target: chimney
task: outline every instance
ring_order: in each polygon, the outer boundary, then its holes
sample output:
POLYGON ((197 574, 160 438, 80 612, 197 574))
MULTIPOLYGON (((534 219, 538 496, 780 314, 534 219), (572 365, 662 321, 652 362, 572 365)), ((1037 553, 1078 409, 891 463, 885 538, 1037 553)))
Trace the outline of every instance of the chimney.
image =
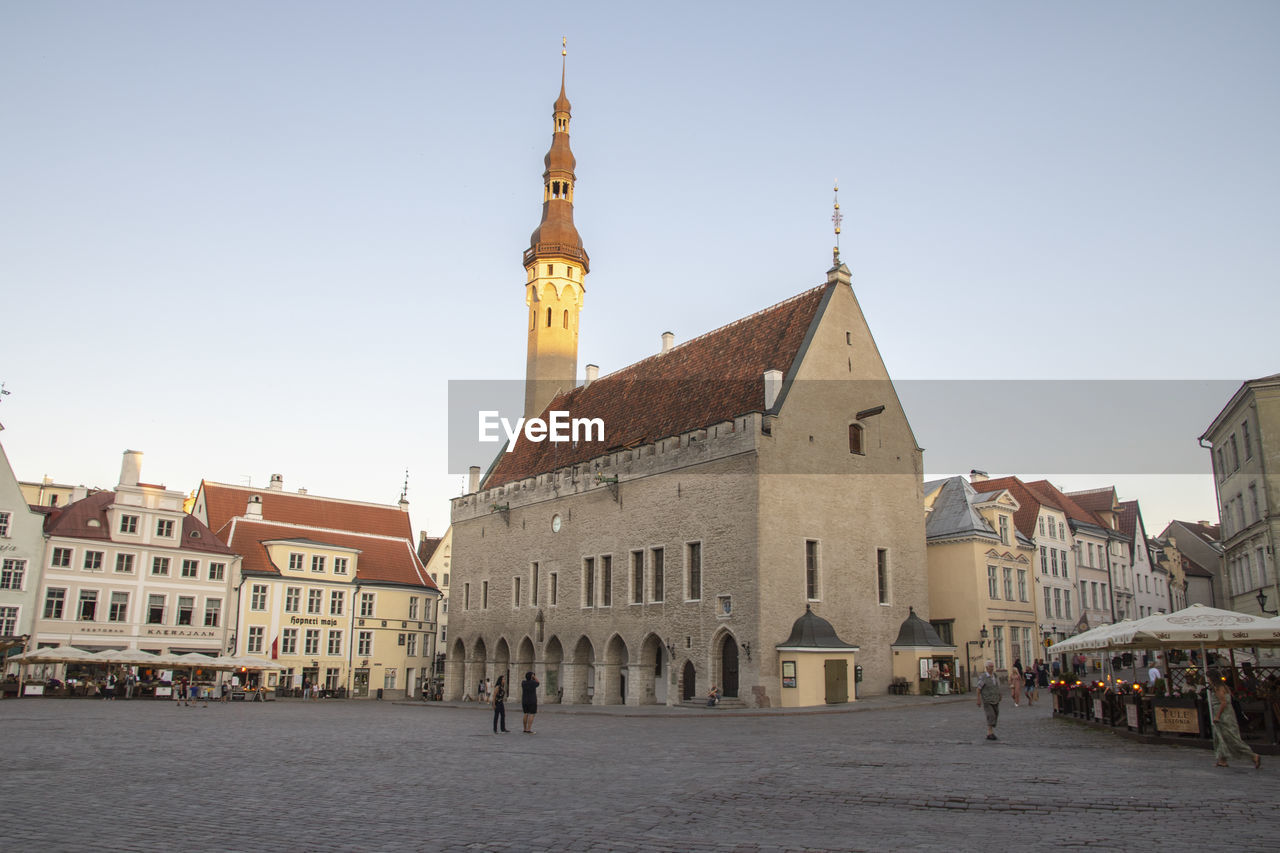
POLYGON ((283 490, 283 479, 282 475, 277 473, 278 474, 272 474, 270 478, 270 489, 279 491, 283 490))
POLYGON ((262 500, 260 496, 255 494, 250 496, 246 510, 246 517, 262 519, 262 500))
POLYGON ((585 377, 584 388, 589 386, 598 378, 599 372, 599 366, 594 364, 588 364, 585 368, 585 377))
POLYGON ((478 491, 481 470, 479 466, 470 466, 468 470, 467 493, 472 495, 478 491))
POLYGON ((143 455, 141 451, 126 450, 123 455, 119 484, 127 486, 137 486, 140 480, 141 460, 143 455))
POLYGON ((402 495, 399 500, 398 505, 399 509, 403 512, 408 512, 410 504, 406 496, 402 495))
POLYGON ((88 490, 82 483, 73 488, 69 503, 73 503, 88 497, 88 490))
POLYGON ((764 371, 764 410, 767 412, 773 409, 781 390, 782 386, 783 375, 780 370, 773 369, 764 371))
POLYGON ((297 494, 300 495, 304 496, 308 494, 308 490, 305 488, 300 488, 297 490, 297 494))
POLYGON ((661 337, 662 343, 661 354, 666 354, 674 347, 674 333, 668 331, 663 333, 661 337))
POLYGON ((977 483, 986 481, 990 479, 988 472, 977 469, 971 469, 970 474, 970 483, 977 483))

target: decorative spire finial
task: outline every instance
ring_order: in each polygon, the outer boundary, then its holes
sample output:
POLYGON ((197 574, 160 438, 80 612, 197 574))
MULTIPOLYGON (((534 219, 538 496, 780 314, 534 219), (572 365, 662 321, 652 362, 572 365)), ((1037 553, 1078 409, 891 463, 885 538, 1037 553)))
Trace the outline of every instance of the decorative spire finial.
POLYGON ((843 219, 838 201, 838 179, 834 187, 834 212, 831 218, 834 225, 835 243, 833 250, 833 266, 840 266, 839 247, 839 236, 841 232, 841 224, 843 219))
POLYGON ((410 470, 406 469, 405 474, 404 484, 402 490, 400 498, 401 501, 405 501, 407 499, 407 495, 409 480, 409 471, 410 470))

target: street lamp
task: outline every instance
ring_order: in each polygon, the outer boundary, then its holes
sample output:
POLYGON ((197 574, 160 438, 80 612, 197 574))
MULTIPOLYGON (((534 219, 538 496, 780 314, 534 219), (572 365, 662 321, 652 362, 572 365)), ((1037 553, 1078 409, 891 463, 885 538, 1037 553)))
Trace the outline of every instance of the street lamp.
POLYGON ((966 659, 967 665, 966 676, 967 690, 971 693, 972 687, 972 672, 971 647, 976 643, 982 650, 989 635, 985 623, 980 631, 980 640, 971 640, 966 642, 966 659))
POLYGON ((1266 609, 1267 597, 1265 593, 1262 589, 1259 589, 1256 596, 1260 609, 1263 614, 1273 616, 1280 615, 1280 611, 1274 610, 1270 610, 1266 609))

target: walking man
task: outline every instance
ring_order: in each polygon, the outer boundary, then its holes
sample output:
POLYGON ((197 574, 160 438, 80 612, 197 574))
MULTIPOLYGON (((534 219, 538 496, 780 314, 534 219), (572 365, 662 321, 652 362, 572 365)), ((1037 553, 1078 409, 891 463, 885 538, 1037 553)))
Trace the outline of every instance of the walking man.
POLYGON ((978 704, 985 712, 988 732, 986 736, 988 740, 997 740, 995 732, 999 714, 999 704, 1002 698, 1002 694, 993 661, 987 660, 985 664, 985 672, 980 675, 977 682, 978 704))

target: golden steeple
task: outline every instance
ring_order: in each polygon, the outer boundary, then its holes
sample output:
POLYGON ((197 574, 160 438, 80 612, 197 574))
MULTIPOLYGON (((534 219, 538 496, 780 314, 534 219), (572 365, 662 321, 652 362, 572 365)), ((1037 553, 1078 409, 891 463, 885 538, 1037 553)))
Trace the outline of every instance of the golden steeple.
POLYGON ((529 311, 529 330, 524 417, 539 416, 557 392, 570 390, 576 383, 578 320, 583 303, 585 275, 589 272, 589 259, 573 221, 573 203, 576 180, 576 161, 570 147, 569 134, 571 107, 565 88, 567 44, 562 40, 562 72, 561 89, 553 107, 553 137, 545 159, 543 203, 541 221, 532 234, 523 258, 526 274, 526 301, 529 311))

